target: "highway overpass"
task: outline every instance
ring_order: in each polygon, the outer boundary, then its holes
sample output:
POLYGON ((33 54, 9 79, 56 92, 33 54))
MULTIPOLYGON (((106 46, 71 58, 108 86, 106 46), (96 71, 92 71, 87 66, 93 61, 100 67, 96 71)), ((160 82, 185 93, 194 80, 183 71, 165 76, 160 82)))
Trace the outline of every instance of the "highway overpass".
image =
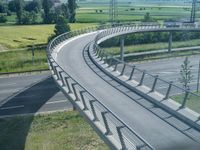
MULTIPOLYGON (((137 87, 132 87, 129 85, 137 83, 133 78, 126 83, 128 78, 124 75, 123 69, 119 72, 117 69, 117 65, 107 64, 107 58, 105 56, 98 54, 101 50, 96 49, 94 40, 98 44, 105 40, 115 36, 129 34, 142 31, 143 32, 156 31, 180 31, 185 30, 196 31, 200 31, 200 28, 179 28, 181 29, 173 28, 168 29, 158 26, 145 27, 135 26, 123 26, 104 29, 90 28, 70 33, 63 34, 52 41, 49 45, 47 50, 50 69, 56 82, 65 95, 86 119, 105 142, 109 145, 111 149, 139 149, 144 150, 148 149, 167 150, 199 150, 200 146, 200 125, 199 114, 184 108, 180 108, 180 111, 171 109, 170 107, 177 107, 177 103, 172 103, 173 106, 165 107, 163 103, 161 104, 152 100, 154 95, 158 95, 157 91, 152 91, 150 94, 145 91, 149 88, 143 85, 143 80, 141 79, 137 87)), ((162 99, 163 101, 171 103, 168 96, 166 100, 162 99)), ((141 78, 144 78, 146 74, 142 72, 141 78)))

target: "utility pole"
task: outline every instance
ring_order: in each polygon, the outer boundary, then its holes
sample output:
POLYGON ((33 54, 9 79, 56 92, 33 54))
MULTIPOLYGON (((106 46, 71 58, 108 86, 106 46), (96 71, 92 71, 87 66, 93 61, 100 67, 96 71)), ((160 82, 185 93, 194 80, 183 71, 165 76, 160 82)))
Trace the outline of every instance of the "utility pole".
POLYGON ((110 22, 114 22, 116 20, 117 12, 117 0, 110 0, 110 4, 109 15, 110 22))
POLYGON ((198 73, 197 86, 197 92, 199 92, 200 80, 200 60, 199 63, 198 73))
POLYGON ((196 14, 196 8, 197 0, 193 0, 192 3, 192 8, 191 13, 190 22, 193 23, 195 22, 196 14))

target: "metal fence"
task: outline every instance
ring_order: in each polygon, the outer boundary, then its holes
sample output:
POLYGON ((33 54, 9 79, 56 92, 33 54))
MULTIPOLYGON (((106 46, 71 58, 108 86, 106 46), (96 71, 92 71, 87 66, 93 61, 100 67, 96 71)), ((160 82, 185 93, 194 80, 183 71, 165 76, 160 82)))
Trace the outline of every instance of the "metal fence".
POLYGON ((97 99, 88 91, 82 86, 68 73, 56 62, 53 56, 56 52, 59 47, 59 45, 66 41, 66 40, 79 35, 86 33, 93 32, 97 30, 101 31, 106 28, 113 26, 114 25, 107 25, 105 26, 101 26, 88 28, 83 30, 79 30, 72 32, 66 33, 59 36, 49 43, 47 48, 47 52, 49 67, 53 74, 55 79, 63 90, 71 96, 74 103, 79 107, 81 111, 88 114, 92 117, 91 121, 95 124, 95 122, 99 122, 103 128, 102 134, 106 137, 111 134, 115 141, 120 145, 119 149, 145 150, 153 150, 155 149, 136 132, 132 129, 108 108, 97 99))
MULTIPOLYGON (((149 92, 157 92, 162 98, 162 100, 169 100, 167 99, 176 100, 180 105, 180 109, 183 108, 188 107, 194 111, 200 113, 200 95, 194 93, 188 89, 185 89, 175 85, 173 82, 169 82, 160 78, 159 76, 150 74, 146 70, 142 70, 136 67, 118 59, 99 46, 99 44, 105 40, 106 39, 108 39, 117 35, 129 33, 133 32, 137 30, 137 32, 152 29, 159 29, 161 30, 167 28, 166 26, 159 24, 149 24, 151 25, 145 24, 147 25, 139 26, 141 25, 127 26, 115 27, 103 31, 97 35, 94 44, 94 52, 96 56, 100 58, 100 60, 104 60, 107 64, 108 62, 109 67, 113 67, 113 71, 119 71, 121 76, 122 75, 126 75, 127 76, 129 80, 133 80, 137 81, 138 85, 136 86, 144 86, 144 85, 149 88, 149 92), (194 100, 196 104, 194 106, 194 100)), ((172 29, 174 30, 183 29, 200 30, 199 26, 183 26, 176 28, 178 27, 172 29)))

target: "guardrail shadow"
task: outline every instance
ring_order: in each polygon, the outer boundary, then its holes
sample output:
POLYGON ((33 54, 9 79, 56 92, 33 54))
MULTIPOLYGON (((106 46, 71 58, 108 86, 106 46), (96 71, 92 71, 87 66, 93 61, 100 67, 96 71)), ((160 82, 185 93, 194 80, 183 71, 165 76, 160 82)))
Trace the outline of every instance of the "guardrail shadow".
POLYGON ((24 89, 7 98, 4 100, 4 104, 0 107, 0 116, 10 115, 31 114, 33 115, 26 116, 23 118, 15 117, 14 119, 4 118, 0 118, 0 126, 1 130, 0 139, 0 149, 10 149, 21 150, 25 149, 26 139, 30 128, 34 118, 34 114, 37 113, 40 108, 52 97, 61 90, 59 90, 59 89, 54 82, 52 77, 48 77, 37 83, 30 85, 24 89))

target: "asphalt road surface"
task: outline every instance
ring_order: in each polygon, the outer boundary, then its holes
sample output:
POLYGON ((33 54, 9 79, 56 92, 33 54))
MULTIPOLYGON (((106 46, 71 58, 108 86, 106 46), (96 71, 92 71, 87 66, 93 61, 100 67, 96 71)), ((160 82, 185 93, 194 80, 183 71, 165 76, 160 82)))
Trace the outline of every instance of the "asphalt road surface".
POLYGON ((73 40, 62 47, 58 53, 56 58, 59 65, 63 67, 65 71, 66 71, 77 81, 114 113, 121 119, 125 122, 134 130, 138 133, 154 147, 160 150, 199 150, 200 144, 200 133, 195 130, 169 114, 161 109, 156 107, 145 99, 123 87, 119 85, 106 76, 97 69, 95 70, 94 65, 90 63, 90 65, 94 67, 93 71, 86 63, 83 57, 83 53, 82 52, 86 44, 94 38, 95 34, 89 34, 73 40), (116 85, 114 86, 107 82, 106 79, 116 85), (121 91, 124 91, 130 95, 128 96, 121 91), (122 89, 120 91, 115 87, 119 87, 122 89), (99 73, 103 77, 101 78, 99 77, 99 73), (97 74, 95 74, 94 69, 97 74))
POLYGON ((13 77, 6 77, 0 78, 0 117, 29 114, 41 113, 57 111, 66 110, 70 108, 72 108, 72 106, 69 101, 67 101, 65 96, 64 96, 56 85, 53 79, 50 75, 50 73, 41 73, 43 74, 31 75, 25 75, 13 77))
MULTIPOLYGON (((180 76, 181 65, 182 65, 185 58, 186 57, 178 57, 176 58, 171 58, 158 60, 154 60, 138 62, 133 62, 129 63, 133 66, 135 65, 138 68, 143 71, 145 70, 148 74, 149 73, 154 76, 157 75, 162 79, 168 82, 168 83, 164 82, 160 80, 157 81, 156 89, 154 89, 162 94, 166 94, 167 88, 168 90, 169 84, 167 84, 171 81, 173 81, 173 84, 182 88, 183 88, 183 84, 181 83, 180 82, 181 74, 180 76)), ((198 73, 200 57, 200 55, 196 55, 194 56, 189 56, 190 65, 192 66, 191 71, 193 77, 189 85, 191 91, 195 91, 197 89, 198 73)), ((149 75, 145 75, 144 81, 143 84, 151 88, 153 84, 155 78, 149 75)), ((184 91, 180 89, 174 87, 173 86, 169 96, 172 96, 183 93, 184 91)), ((140 82, 141 76, 142 76, 142 72, 135 70, 135 71, 133 75, 133 79, 139 82, 140 82)), ((124 74, 129 77, 131 73, 132 69, 133 68, 129 66, 125 68, 125 72, 124 74)), ((123 65, 119 64, 117 68, 118 71, 121 72, 123 65)))

